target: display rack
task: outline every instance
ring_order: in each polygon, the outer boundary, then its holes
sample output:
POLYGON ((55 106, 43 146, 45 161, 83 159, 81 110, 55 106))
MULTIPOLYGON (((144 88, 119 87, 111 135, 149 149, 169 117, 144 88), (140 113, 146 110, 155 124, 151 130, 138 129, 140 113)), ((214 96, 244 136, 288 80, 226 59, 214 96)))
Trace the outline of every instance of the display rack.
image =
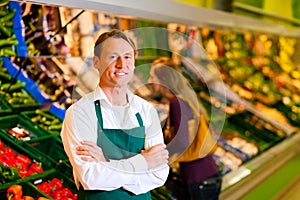
MULTIPOLYGON (((82 1, 78 0, 68 1, 52 0, 48 1, 44 0, 39 0, 35 1, 25 1, 27 2, 38 3, 57 6, 64 6, 72 8, 79 8, 97 12, 98 11, 112 13, 119 16, 156 21, 167 23, 174 23, 183 24, 189 26, 224 29, 231 30, 246 30, 256 32, 265 33, 295 37, 300 37, 298 30, 292 30, 283 26, 258 20, 223 12, 217 10, 201 8, 169 0, 161 1, 157 0, 149 1, 143 0, 133 1, 111 0, 110 1, 90 0, 82 1)), ((300 142, 300 137, 294 130, 287 126, 283 125, 277 125, 285 130, 290 136, 282 142, 269 149, 254 159, 235 170, 225 175, 223 181, 221 199, 238 199, 255 187, 258 183, 268 176, 277 169, 294 156, 300 152, 296 145, 300 142)), ((264 118, 264 115, 256 110, 251 104, 242 100, 238 99, 238 102, 243 104, 250 112, 264 118)), ((277 123, 271 120, 272 123, 277 123)))
POLYGON ((166 0, 162 1, 156 0, 151 1, 143 0, 137 1, 107 0, 103 1, 99 0, 92 0, 82 1, 78 0, 68 1, 52 0, 48 1, 44 0, 37 0, 31 1, 25 1, 27 2, 40 3, 49 5, 64 6, 74 8, 86 9, 92 11, 110 12, 116 15, 158 21, 166 23, 175 23, 198 27, 234 29, 250 30, 258 32, 282 35, 300 37, 297 30, 290 30, 284 26, 236 15, 212 9, 197 7, 183 3, 178 2, 171 0, 166 0))

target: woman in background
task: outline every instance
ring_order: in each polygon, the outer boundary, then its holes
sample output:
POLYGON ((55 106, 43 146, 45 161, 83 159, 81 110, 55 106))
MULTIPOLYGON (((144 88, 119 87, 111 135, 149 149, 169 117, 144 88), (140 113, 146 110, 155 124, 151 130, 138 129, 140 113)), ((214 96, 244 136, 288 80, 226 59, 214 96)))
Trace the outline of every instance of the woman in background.
MULTIPOLYGON (((176 70, 176 67, 171 60, 159 59, 154 61, 150 71, 150 77, 148 81, 152 86, 153 93, 160 94, 168 100, 169 104, 169 113, 167 121, 164 126, 164 134, 170 159, 170 164, 177 160, 174 158, 184 152, 189 147, 189 121, 200 116, 201 113, 207 117, 204 107, 198 102, 198 98, 193 89, 183 75, 176 70)), ((214 200, 218 199, 220 193, 222 180, 219 174, 219 169, 214 160, 211 154, 210 154, 202 158, 189 162, 179 162, 179 172, 181 179, 184 184, 184 189, 182 193, 175 194, 179 200, 181 199, 202 200, 202 199, 209 200, 214 200)))

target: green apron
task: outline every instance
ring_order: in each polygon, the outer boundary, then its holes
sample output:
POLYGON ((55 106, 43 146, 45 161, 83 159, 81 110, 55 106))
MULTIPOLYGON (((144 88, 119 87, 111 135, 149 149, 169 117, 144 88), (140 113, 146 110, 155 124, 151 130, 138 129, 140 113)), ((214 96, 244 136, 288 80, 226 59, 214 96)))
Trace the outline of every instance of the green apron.
MULTIPOLYGON (((101 147, 106 159, 111 159, 115 160, 124 159, 131 157, 141 152, 144 147, 145 132, 145 128, 141 117, 139 113, 136 113, 136 117, 138 121, 140 126, 132 129, 125 129, 127 130, 119 129, 103 129, 103 122, 101 110, 100 100, 95 101, 95 106, 98 122, 98 133, 97 146, 101 147)), ((136 195, 121 188, 116 189, 111 191, 95 190, 85 190, 81 187, 78 194, 78 200, 120 200, 150 200, 150 191, 144 194, 136 195)))

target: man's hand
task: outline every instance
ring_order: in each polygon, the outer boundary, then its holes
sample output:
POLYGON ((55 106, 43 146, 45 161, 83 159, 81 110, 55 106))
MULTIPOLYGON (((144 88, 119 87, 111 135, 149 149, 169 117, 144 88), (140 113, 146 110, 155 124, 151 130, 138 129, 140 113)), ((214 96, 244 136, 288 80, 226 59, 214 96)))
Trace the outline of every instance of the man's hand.
POLYGON ((81 156, 81 159, 85 161, 92 162, 98 162, 102 161, 103 162, 107 162, 107 161, 104 156, 102 149, 96 144, 92 142, 86 141, 82 141, 80 146, 77 146, 76 149, 76 154, 81 156))
POLYGON ((148 169, 152 169, 162 165, 168 163, 169 154, 167 150, 166 149, 166 145, 164 144, 158 144, 154 146, 153 146, 150 148, 141 152, 141 156, 142 154, 146 160, 148 165, 148 169))

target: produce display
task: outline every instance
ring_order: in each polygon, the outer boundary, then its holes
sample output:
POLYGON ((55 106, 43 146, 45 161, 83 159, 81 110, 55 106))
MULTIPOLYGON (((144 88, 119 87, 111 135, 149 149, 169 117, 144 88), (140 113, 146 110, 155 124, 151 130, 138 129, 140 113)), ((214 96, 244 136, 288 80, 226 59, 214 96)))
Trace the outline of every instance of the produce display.
MULTIPOLYGON (((279 76, 282 71, 276 61, 276 53, 280 52, 276 46, 276 37, 263 35, 256 37, 248 32, 235 33, 224 31, 204 29, 201 33, 203 37, 203 44, 208 54, 208 59, 214 61, 223 81, 231 90, 250 103, 258 110, 262 112, 266 118, 277 120, 285 124, 291 123, 285 114, 276 109, 276 103, 281 101, 282 96, 279 91, 277 84, 274 77, 279 76), (259 61, 265 61, 269 65, 263 64, 259 63, 259 61)), ((222 133, 218 139, 218 149, 215 153, 214 158, 220 166, 223 175, 256 157, 261 153, 274 146, 288 136, 284 131, 274 126, 267 120, 261 118, 250 112, 238 103, 227 99, 224 101, 221 95, 216 94, 212 95, 208 90, 207 86, 197 76, 189 66, 182 65, 181 70, 197 93, 199 98, 210 113, 212 106, 217 110, 223 110, 226 114, 224 127, 222 133)), ((212 62, 210 61, 202 61, 199 66, 204 66, 212 62)), ((217 114, 210 120, 219 121, 217 114)))
POLYGON ((6 165, 8 166, 2 165, 5 163, 1 164, 0 165, 0 169, 1 173, 0 182, 2 184, 4 184, 8 182, 16 180, 20 178, 21 178, 19 174, 18 169, 12 166, 6 165))
POLYGON ((1 195, 2 199, 13 200, 49 200, 51 199, 47 198, 40 192, 31 186, 30 186, 27 184, 16 184, 7 188, 6 193, 1 195))
MULTIPOLYGON (((242 159, 230 151, 228 151, 225 149, 219 146, 218 146, 215 153, 214 154, 214 158, 219 161, 217 161, 218 165, 220 163, 227 168, 226 172, 230 172, 227 170, 232 170, 236 169, 244 163, 242 159)), ((223 175, 225 174, 223 173, 222 173, 223 175)))
POLYGON ((23 141, 29 140, 36 137, 35 135, 25 128, 20 125, 17 126, 12 128, 11 128, 7 130, 7 133, 16 138, 19 140, 25 140, 23 141))
POLYGON ((57 14, 59 8, 48 6, 44 6, 36 4, 32 4, 22 3, 22 18, 25 28, 24 33, 25 31, 25 37, 26 43, 28 47, 28 55, 30 56, 51 55, 55 55, 60 41, 56 41, 60 37, 54 37, 54 33, 60 28, 60 20, 57 14))
MULTIPOLYGON (((79 17, 63 28, 64 24, 74 16, 73 9, 61 9, 55 6, 39 5, 24 2, 20 3, 22 10, 22 18, 24 37, 27 47, 28 58, 11 56, 18 56, 18 46, 21 41, 14 28, 13 18, 20 14, 8 0, 2 0, 0 4, 0 56, 12 57, 11 61, 18 67, 22 67, 22 74, 27 78, 35 82, 38 88, 49 97, 50 101, 42 104, 35 99, 26 88, 26 83, 12 76, 4 66, 1 58, 0 60, 0 134, 21 147, 30 149, 29 154, 16 153, 6 147, 0 150, 1 161, 0 166, 1 173, 0 182, 7 191, 6 198, 13 199, 41 199, 59 199, 64 192, 65 198, 76 199, 77 197, 73 190, 67 189, 74 187, 74 182, 65 180, 62 175, 47 177, 48 165, 56 169, 63 170, 68 177, 72 178, 72 169, 64 150, 59 136, 62 125, 63 115, 59 116, 48 107, 56 105, 65 110, 84 93, 88 91, 76 76, 76 70, 78 66, 68 66, 72 56, 90 56, 87 49, 91 49, 87 43, 92 40, 95 32, 106 30, 119 25, 122 20, 108 14, 98 13, 89 13, 89 18, 79 17), (42 178, 29 178, 36 173, 42 173, 42 178), (38 164, 48 162, 45 170, 38 164), (9 162, 6 157, 16 159, 14 163, 9 162), (35 159, 31 159, 30 155, 36 155, 35 159), (84 20, 86 27, 81 27, 84 20), (66 181, 69 185, 62 187, 66 181), (20 181, 20 184, 13 184, 20 181)), ((300 123, 300 74, 296 65, 293 61, 297 42, 295 38, 258 33, 199 28, 204 47, 209 57, 216 65, 225 84, 229 86, 232 91, 252 103, 267 116, 288 124, 299 127, 300 123)), ((254 115, 236 102, 224 101, 220 98, 209 94, 205 86, 192 71, 181 65, 181 71, 188 79, 206 108, 210 110, 212 106, 226 112, 226 117, 223 131, 218 141, 217 151, 213 155, 220 168, 222 176, 244 164, 288 137, 284 131, 273 126, 268 122, 254 115)), ((152 191, 152 199, 172 199, 172 193, 163 186, 152 191)), ((141 49, 139 53, 152 59, 160 54, 170 56, 160 50, 148 49, 141 49)), ((139 21, 137 24, 141 26, 155 26, 155 23, 139 21)), ((149 63, 149 60, 137 59, 137 63, 149 63)), ((153 34, 149 32, 145 38, 153 34)), ((125 25, 124 20, 120 27, 125 25)))
POLYGON ((242 150, 241 151, 245 154, 246 154, 248 158, 252 158, 254 156, 258 154, 259 150, 259 149, 256 144, 255 144, 252 142, 250 142, 245 139, 238 136, 234 136, 231 138, 226 140, 229 145, 236 149, 242 150))
MULTIPOLYGON (((0 59, 0 87, 2 87, 2 84, 8 84, 9 82, 12 78, 7 72, 7 69, 3 67, 3 61, 4 60, 0 59)), ((8 114, 12 112, 11 108, 9 107, 8 103, 5 99, 5 92, 1 90, 0 91, 0 100, 1 98, 0 105, 0 113, 4 114, 8 114)))
MULTIPOLYGON (((270 114, 270 117, 274 117, 278 120, 284 123, 289 123, 295 126, 299 126, 298 114, 299 94, 300 77, 296 65, 293 61, 295 51, 296 39, 291 37, 269 35, 267 34, 258 34, 246 32, 234 33, 227 31, 215 30, 217 31, 210 31, 210 34, 203 35, 205 48, 209 48, 208 41, 214 44, 216 48, 214 52, 219 54, 214 59, 222 75, 224 82, 230 86, 232 90, 238 94, 243 98, 250 101, 257 106, 265 105, 265 107, 274 108, 270 114)), ((267 114, 272 109, 265 109, 267 114)))
POLYGON ((20 114, 35 124, 35 126, 39 127, 48 132, 54 135, 59 135, 62 127, 62 120, 61 120, 57 117, 51 113, 47 110, 38 109, 34 111, 25 111, 20 114))
POLYGON ((0 84, 1 82, 0 89, 1 101, 6 101, 11 108, 16 112, 21 110, 25 108, 38 108, 40 105, 25 88, 26 83, 16 79, 10 75, 5 67, 3 67, 3 61, 4 60, 0 59, 0 84))
MULTIPOLYGON (((12 167, 16 169, 17 169, 18 175, 22 178, 29 176, 36 173, 40 173, 44 171, 43 167, 41 162, 38 162, 33 160, 27 156, 17 152, 11 148, 6 146, 1 140, 0 142, 0 162, 3 166, 8 167, 12 167)), ((7 176, 7 180, 16 179, 17 175, 16 171, 11 170, 10 175, 12 176, 7 176)), ((3 175, 5 176, 5 172, 3 175)))
POLYGON ((163 186, 152 190, 151 191, 151 200, 172 200, 174 199, 171 192, 168 190, 163 186))
MULTIPOLYGON (((6 93, 6 98, 9 104, 13 106, 11 107, 16 107, 33 104, 37 104, 36 100, 23 88, 25 85, 26 84, 18 81, 15 84, 11 85, 11 86, 8 91, 10 93, 6 93)), ((5 88, 8 88, 8 85, 6 85, 2 84, 1 90, 3 91, 7 89, 5 88)), ((37 106, 38 108, 38 105, 37 106)))
POLYGON ((9 138, 13 141, 28 141, 44 137, 51 134, 47 132, 39 129, 20 115, 12 114, 10 115, 4 116, 0 118, 0 132, 6 136, 10 136, 7 138, 9 138))
MULTIPOLYGON (((218 147, 215 153, 214 152, 214 157, 217 162, 220 166, 220 170, 223 175, 237 168, 243 164, 247 162, 258 155, 258 154, 264 150, 258 145, 262 142, 260 140, 249 137, 250 130, 238 130, 238 128, 234 128, 233 125, 228 124, 228 120, 225 124, 224 131, 220 137, 217 141, 218 147), (247 133, 247 135, 243 135, 243 131, 247 133)), ((263 141, 262 144, 266 144, 263 141)))
POLYGON ((77 198, 77 194, 72 192, 69 188, 64 186, 63 180, 62 180, 59 178, 55 177, 47 181, 44 181, 36 185, 36 187, 47 195, 51 197, 55 200, 64 199, 72 200, 76 200, 77 198))
POLYGON ((9 3, 11 1, 7 0, 2 0, 0 6, 0 52, 0 56, 15 56, 17 55, 15 50, 17 43, 18 45, 18 39, 17 41, 16 36, 14 33, 12 18, 16 15, 16 11, 15 9, 11 10, 9 3))
MULTIPOLYGON (((72 94, 76 94, 75 87, 75 81, 71 78, 72 74, 64 71, 60 67, 64 68, 63 60, 59 60, 52 58, 31 58, 26 60, 25 59, 26 65, 26 69, 23 71, 24 75, 34 82, 41 91, 48 96, 51 102, 61 102, 61 104, 65 104, 66 109, 73 101, 70 101, 72 94)), ((25 58, 20 58, 13 60, 13 64, 19 68, 23 63, 25 58)))

